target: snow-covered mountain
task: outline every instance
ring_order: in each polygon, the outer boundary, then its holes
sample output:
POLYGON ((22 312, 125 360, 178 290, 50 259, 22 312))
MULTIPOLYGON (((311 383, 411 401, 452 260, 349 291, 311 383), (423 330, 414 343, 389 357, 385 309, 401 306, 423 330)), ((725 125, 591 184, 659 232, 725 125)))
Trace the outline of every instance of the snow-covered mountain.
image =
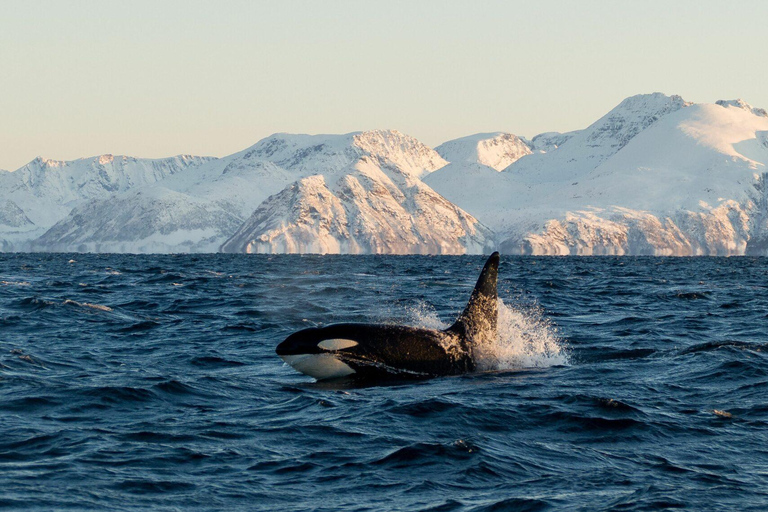
POLYGON ((287 171, 267 161, 257 159, 253 147, 226 157, 208 161, 201 165, 153 184, 128 190, 110 197, 81 204, 34 242, 33 248, 39 250, 146 253, 153 252, 216 252, 218 248, 266 197, 277 192, 294 178, 287 171))
MULTIPOLYGON (((429 189, 419 178, 445 165, 445 161, 434 151, 413 138, 394 131, 372 131, 338 135, 303 135, 275 134, 234 155, 211 161, 148 187, 140 187, 107 199, 81 205, 36 241, 35 247, 57 250, 116 252, 212 252, 231 237, 240 226, 256 239, 269 238, 269 246, 259 245, 261 252, 451 252, 482 251, 484 245, 491 246, 491 235, 473 219, 429 189), (337 210, 325 208, 322 203, 328 198, 320 188, 310 186, 319 180, 331 183, 358 183, 358 187, 338 189, 342 195, 334 198, 349 208, 342 221, 348 223, 352 233, 313 231, 301 226, 302 236, 293 234, 295 218, 290 216, 279 220, 282 235, 258 230, 259 224, 244 223, 264 200, 282 190, 300 189, 302 201, 312 203, 329 215, 337 210), (435 209, 451 213, 429 225, 435 209), (443 225, 454 222, 460 227, 449 232, 443 225), (357 240, 345 245, 344 236, 357 240), (340 240, 335 244, 329 241, 333 236, 340 240), (284 241, 293 237, 304 242, 284 241)), ((234 239, 225 244, 230 252, 256 250, 246 242, 239 248, 234 239)), ((272 210, 272 227, 278 222, 272 210)), ((283 200, 291 196, 283 193, 277 196, 283 200)), ((327 218, 327 224, 342 220, 327 218)), ((289 209, 297 205, 283 204, 289 209)))
POLYGON ((679 97, 656 93, 629 97, 586 129, 566 133, 546 132, 530 139, 502 132, 473 135, 446 142, 434 150, 401 132, 380 130, 339 135, 275 134, 240 152, 221 158, 179 157, 155 160, 105 156, 66 162, 37 159, 15 172, 0 172, 0 243, 3 249, 121 252, 201 252, 436 253, 453 254, 486 252, 496 247, 509 254, 645 254, 700 255, 768 254, 768 113, 741 100, 719 101, 713 104, 692 104, 679 97))
POLYGON ((530 154, 517 159, 496 176, 475 165, 466 165, 459 169, 452 165, 424 180, 436 191, 482 220, 487 225, 497 231, 506 232, 512 223, 524 222, 517 230, 536 229, 529 219, 537 219, 541 214, 528 215, 532 209, 558 207, 558 203, 545 202, 540 194, 559 189, 564 184, 578 183, 581 176, 591 171, 620 150, 636 135, 657 121, 660 117, 689 105, 680 97, 656 93, 627 98, 607 114, 585 129, 564 134, 549 132, 534 137, 529 145, 533 150, 530 154), (527 210, 520 215, 519 209, 527 210))
POLYGON ((108 200, 88 202, 73 209, 67 217, 55 225, 33 243, 32 249, 65 252, 119 252, 142 253, 196 252, 215 252, 222 238, 226 237, 242 223, 242 218, 224 204, 198 198, 162 187, 156 188, 148 187, 115 196, 108 200))
POLYGON ((481 133, 448 141, 435 148, 438 154, 447 161, 454 165, 479 164, 501 171, 522 157, 532 153, 532 144, 516 135, 507 133, 481 133))
MULTIPOLYGON (((559 181, 565 179, 574 179, 593 169, 623 148, 637 135, 667 114, 690 105, 678 96, 666 96, 660 93, 634 96, 624 100, 607 114, 585 129, 572 134, 568 139, 556 145, 556 150, 535 154, 515 162, 505 170, 516 174, 525 182, 559 181)), ((551 142, 547 140, 547 147, 551 147, 551 142)))
POLYGON ((471 175, 464 179, 438 171, 425 180, 430 186, 496 231, 501 249, 509 253, 544 254, 661 254, 684 255, 711 254, 745 254, 750 238, 756 239, 756 202, 752 199, 758 179, 768 165, 768 145, 764 144, 768 121, 761 109, 755 109, 740 100, 696 105, 657 93, 629 98, 588 128, 578 132, 553 149, 523 157, 502 172, 471 175))
POLYGON ((475 219, 436 193, 418 179, 394 165, 384 165, 372 158, 362 157, 349 171, 338 174, 315 174, 291 184, 278 194, 266 200, 221 248, 223 252, 275 253, 411 254, 456 254, 488 252, 493 246, 492 233, 475 219))
POLYGON ((211 159, 186 155, 161 159, 138 159, 124 156, 102 155, 71 161, 60 161, 37 158, 16 171, 0 173, 0 244, 3 250, 20 250, 25 248, 26 244, 41 235, 54 224, 66 216, 73 207, 91 200, 107 199, 121 192, 155 183, 187 169, 201 165, 211 159))
POLYGON ((412 138, 396 132, 376 131, 331 138, 335 146, 341 143, 346 160, 332 159, 334 165, 310 166, 306 162, 313 153, 322 155, 320 160, 328 160, 326 143, 310 146, 312 153, 308 152, 305 144, 298 147, 281 142, 278 150, 272 150, 279 145, 272 142, 260 142, 257 147, 268 148, 262 155, 288 168, 300 167, 306 175, 263 203, 220 249, 225 252, 292 253, 382 253, 395 254, 422 253, 457 254, 482 252, 493 246, 492 234, 472 217, 431 190, 419 179, 443 166, 447 163, 433 150, 412 138))

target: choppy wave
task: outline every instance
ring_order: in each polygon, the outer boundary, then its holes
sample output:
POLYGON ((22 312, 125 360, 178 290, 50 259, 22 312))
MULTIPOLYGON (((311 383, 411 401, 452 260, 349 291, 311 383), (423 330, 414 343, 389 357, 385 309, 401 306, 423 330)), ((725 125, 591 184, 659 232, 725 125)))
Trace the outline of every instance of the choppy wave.
POLYGON ((66 299, 62 304, 75 306, 83 308, 88 308, 102 311, 109 312, 113 311, 113 309, 107 306, 99 304, 84 302, 78 302, 70 299, 66 299))
POLYGON ((362 387, 314 382, 281 363, 273 347, 291 332, 307 326, 350 321, 396 321, 440 330, 463 309, 484 259, 479 257, 354 257, 210 255, 182 256, 0 254, 0 508, 39 510, 356 510, 647 510, 679 508, 694 510, 766 510, 765 436, 768 425, 768 334, 766 330, 768 266, 765 259, 567 258, 503 258, 500 272, 499 337, 481 353, 484 371, 469 375, 362 387))

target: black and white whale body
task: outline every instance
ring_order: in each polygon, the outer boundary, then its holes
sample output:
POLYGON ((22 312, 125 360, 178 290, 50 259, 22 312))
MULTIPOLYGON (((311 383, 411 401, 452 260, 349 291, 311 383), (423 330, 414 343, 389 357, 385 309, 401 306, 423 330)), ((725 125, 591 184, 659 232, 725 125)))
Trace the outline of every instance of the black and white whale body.
POLYGON ((479 345, 493 342, 496 338, 498 312, 497 305, 497 284, 499 253, 495 252, 487 260, 465 309, 453 325, 442 331, 395 325, 359 324, 335 324, 320 328, 309 328, 292 334, 276 347, 276 353, 296 370, 320 380, 350 377, 357 379, 420 378, 468 373, 476 369, 475 351, 479 345))

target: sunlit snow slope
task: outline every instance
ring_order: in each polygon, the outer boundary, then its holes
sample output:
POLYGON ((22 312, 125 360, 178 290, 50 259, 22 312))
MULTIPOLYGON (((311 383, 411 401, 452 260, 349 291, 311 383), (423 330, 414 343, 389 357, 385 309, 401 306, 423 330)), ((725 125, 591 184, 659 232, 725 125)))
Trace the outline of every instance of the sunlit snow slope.
POLYGON ((462 254, 487 252, 495 248, 511 254, 612 254, 713 255, 768 254, 768 113, 739 99, 710 104, 693 104, 678 97, 658 93, 629 97, 585 129, 566 133, 548 132, 527 138, 504 132, 476 134, 446 142, 435 149, 392 129, 333 135, 275 134, 240 152, 222 158, 180 157, 152 160, 107 155, 67 162, 37 159, 14 172, 0 171, 0 249, 5 251, 190 252, 462 254))
POLYGON ((109 198, 80 205, 35 242, 34 246, 41 249, 110 252, 214 252, 226 241, 224 249, 231 252, 302 252, 451 253, 480 252, 493 246, 493 235, 470 216, 429 189, 419 178, 447 164, 438 153, 412 138, 395 131, 372 131, 338 135, 307 135, 275 134, 236 154, 211 161, 148 187, 132 189, 109 198), (308 207, 315 219, 323 212, 317 226, 308 226, 305 215, 294 213, 308 207), (269 224, 252 223, 253 215, 261 215, 269 209, 269 224), (301 189, 301 203, 289 202, 297 199, 285 191, 301 189), (319 181, 330 183, 331 188, 323 190, 308 185, 319 181), (331 226, 342 225, 340 230, 327 230, 331 226), (275 208, 275 201, 286 201, 275 208))
POLYGON ((90 201, 110 198, 117 194, 136 188, 149 185, 186 170, 201 165, 211 159, 186 155, 161 159, 140 159, 124 156, 103 155, 71 161, 60 161, 37 158, 16 171, 0 173, 0 246, 4 251, 29 249, 29 243, 67 215, 73 207, 90 201))
POLYGON ((768 118, 763 111, 740 101, 695 105, 674 96, 670 97, 658 94, 630 97, 604 117, 551 150, 522 157, 500 173, 481 173, 469 167, 466 177, 448 166, 425 179, 435 190, 470 213, 496 232, 501 249, 508 253, 541 254, 613 254, 734 255, 755 251, 757 240, 762 237, 759 180, 768 162, 768 118))

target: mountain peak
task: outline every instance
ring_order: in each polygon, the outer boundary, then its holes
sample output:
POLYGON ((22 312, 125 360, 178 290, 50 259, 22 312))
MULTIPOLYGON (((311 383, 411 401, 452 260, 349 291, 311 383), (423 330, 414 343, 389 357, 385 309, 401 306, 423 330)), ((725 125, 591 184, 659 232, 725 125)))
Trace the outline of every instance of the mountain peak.
POLYGON ((655 110, 659 108, 669 107, 675 110, 682 107, 690 106, 694 102, 687 102, 679 95, 673 95, 669 96, 660 92, 638 94, 626 98, 612 111, 620 109, 630 109, 636 111, 645 108, 649 108, 655 110))
POLYGON ((417 139, 396 130, 372 130, 353 135, 354 145, 368 155, 394 164, 407 173, 419 178, 444 166, 448 163, 433 149, 427 146, 417 139))
POLYGON ((733 107, 748 111, 759 117, 768 117, 768 113, 765 109, 759 108, 754 107, 740 98, 733 100, 718 100, 716 104, 725 108, 733 107))
POLYGON ((534 137, 534 149, 546 151, 517 161, 504 171, 516 174, 524 179, 565 181, 572 180, 591 171, 624 147, 637 135, 665 116, 691 105, 677 95, 669 96, 659 92, 628 97, 602 117, 583 130, 566 134, 543 134, 547 137, 534 137))
POLYGON ((522 157, 531 153, 531 144, 517 135, 501 132, 492 133, 480 133, 448 141, 435 148, 442 158, 452 163, 478 163, 494 169, 499 172, 522 157))
POLYGON ((261 140, 245 152, 243 158, 257 158, 267 160, 285 169, 304 175, 318 173, 332 173, 350 166, 366 155, 395 165, 405 172, 418 178, 447 164, 435 151, 414 138, 395 130, 370 130, 343 134, 322 134, 314 135, 278 133, 261 140))
POLYGON ((38 156, 23 167, 30 168, 36 168, 40 169, 45 168, 57 168, 65 166, 68 162, 57 160, 50 159, 40 156, 38 156))
POLYGON ((601 160, 625 146, 636 135, 653 124, 660 118, 670 113, 692 105, 691 101, 687 102, 679 95, 668 96, 662 93, 657 92, 649 94, 641 94, 629 97, 624 100, 607 114, 594 123, 583 132, 589 146, 606 146, 608 150, 601 160))

